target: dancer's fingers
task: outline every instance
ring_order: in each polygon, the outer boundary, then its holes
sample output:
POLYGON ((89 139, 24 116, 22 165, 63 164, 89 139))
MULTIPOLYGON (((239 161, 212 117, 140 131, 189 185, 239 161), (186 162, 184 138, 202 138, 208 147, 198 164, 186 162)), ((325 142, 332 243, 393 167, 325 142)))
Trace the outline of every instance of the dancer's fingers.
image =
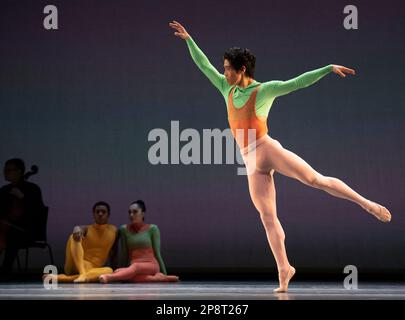
POLYGON ((341 69, 342 71, 348 73, 353 74, 356 72, 354 70, 346 67, 341 67, 341 69))
POLYGON ((337 69, 337 73, 342 77, 344 78, 345 76, 345 74, 339 69, 337 69))
POLYGON ((349 69, 351 68, 344 67, 344 71, 348 72, 349 73, 354 75, 355 74, 355 70, 353 69, 349 69))
POLYGON ((179 32, 183 33, 186 31, 184 29, 176 25, 171 25, 171 27, 175 29, 179 32))
POLYGON ((170 23, 169 24, 171 27, 180 31, 179 29, 180 29, 177 25, 170 23))
POLYGON ((184 32, 185 30, 185 29, 182 24, 181 24, 178 22, 174 20, 173 19, 174 23, 176 23, 184 32))
POLYGON ((180 27, 180 25, 176 22, 174 21, 170 23, 172 25, 178 27, 180 27))

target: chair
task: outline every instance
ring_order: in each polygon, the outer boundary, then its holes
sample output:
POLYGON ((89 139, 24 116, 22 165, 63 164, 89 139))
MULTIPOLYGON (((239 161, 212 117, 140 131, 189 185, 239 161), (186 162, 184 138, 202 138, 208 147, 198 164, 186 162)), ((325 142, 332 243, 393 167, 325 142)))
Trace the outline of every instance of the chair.
MULTIPOLYGON (((29 242, 26 246, 19 248, 25 250, 25 267, 24 271, 27 272, 28 268, 29 254, 29 248, 38 248, 47 249, 49 254, 50 260, 52 265, 54 265, 54 259, 52 250, 51 246, 47 243, 47 227, 49 207, 44 206, 42 211, 38 218, 37 224, 34 229, 37 230, 36 236, 34 241, 29 242)), ((20 262, 19 255, 17 255, 17 265, 19 270, 21 270, 21 266, 20 262)))

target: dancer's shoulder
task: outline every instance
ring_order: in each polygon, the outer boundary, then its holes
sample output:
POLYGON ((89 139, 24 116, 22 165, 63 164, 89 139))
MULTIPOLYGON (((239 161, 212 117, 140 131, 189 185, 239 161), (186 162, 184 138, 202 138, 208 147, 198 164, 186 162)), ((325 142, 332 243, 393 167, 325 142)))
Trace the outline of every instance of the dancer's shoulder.
POLYGON ((149 229, 149 231, 154 232, 159 231, 159 229, 157 225, 155 224, 150 224, 149 229))
POLYGON ((117 231, 117 227, 116 226, 112 224, 108 224, 108 228, 113 231, 117 231))

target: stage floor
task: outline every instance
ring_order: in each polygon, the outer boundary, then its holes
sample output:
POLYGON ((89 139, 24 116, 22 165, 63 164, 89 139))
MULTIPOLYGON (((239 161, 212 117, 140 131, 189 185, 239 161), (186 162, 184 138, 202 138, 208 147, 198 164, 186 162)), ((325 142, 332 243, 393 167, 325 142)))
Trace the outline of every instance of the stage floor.
POLYGON ((40 283, 0 284, 0 300, 24 300, 29 299, 50 300, 54 299, 61 300, 112 300, 116 299, 123 300, 192 300, 196 299, 203 300, 319 300, 355 300, 360 299, 387 300, 405 300, 405 283, 381 283, 375 282, 359 283, 358 290, 348 290, 344 288, 342 282, 297 282, 291 283, 289 293, 275 294, 271 291, 277 286, 276 282, 258 281, 245 281, 241 282, 233 281, 222 282, 218 281, 182 281, 178 283, 152 283, 122 284, 118 283, 112 284, 59 284, 57 290, 48 290, 40 283))

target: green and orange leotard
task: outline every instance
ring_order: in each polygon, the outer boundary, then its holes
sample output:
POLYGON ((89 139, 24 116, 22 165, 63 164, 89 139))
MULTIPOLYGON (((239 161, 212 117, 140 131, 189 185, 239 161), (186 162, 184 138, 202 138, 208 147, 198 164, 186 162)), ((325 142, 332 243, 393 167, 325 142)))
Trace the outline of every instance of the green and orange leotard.
POLYGON ((267 124, 267 117, 275 98, 289 93, 296 90, 307 87, 313 84, 332 71, 333 67, 331 64, 318 69, 306 72, 296 77, 286 81, 274 80, 261 83, 255 80, 245 88, 241 88, 235 85, 229 85, 224 75, 218 72, 190 36, 186 41, 192 58, 200 70, 207 76, 210 81, 221 93, 226 103, 227 107, 229 124, 237 142, 240 147, 246 147, 248 135, 246 131, 250 129, 256 129, 256 140, 268 133, 267 124), (243 140, 238 139, 236 132, 239 128, 243 133, 243 140), (255 106, 249 110, 244 110, 243 106, 253 104, 255 106))
POLYGON ((113 274, 101 275, 100 280, 105 283, 107 282, 118 281, 144 282, 149 281, 179 281, 177 276, 167 275, 167 271, 160 252, 160 232, 157 225, 140 223, 142 224, 130 224, 121 226, 119 230, 119 264, 124 267, 116 270, 113 274))

